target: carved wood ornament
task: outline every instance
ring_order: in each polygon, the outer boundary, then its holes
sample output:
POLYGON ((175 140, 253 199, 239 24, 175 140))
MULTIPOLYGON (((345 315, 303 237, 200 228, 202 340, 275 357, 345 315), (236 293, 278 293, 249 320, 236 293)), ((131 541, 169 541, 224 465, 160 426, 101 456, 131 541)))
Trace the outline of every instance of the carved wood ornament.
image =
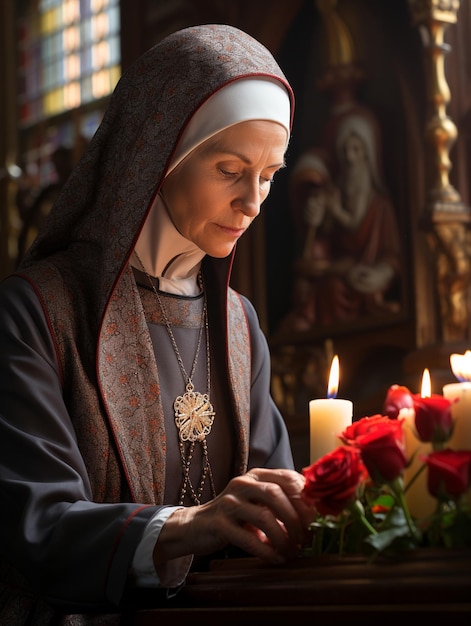
POLYGON ((409 0, 409 8, 413 20, 420 30, 424 49, 427 72, 427 95, 430 108, 424 136, 431 149, 425 152, 428 160, 429 180, 424 222, 430 247, 435 259, 441 327, 440 339, 445 342, 466 340, 470 338, 470 326, 469 322, 471 265, 470 261, 471 243, 469 226, 471 220, 470 209, 462 202, 459 192, 450 184, 449 175, 451 168, 450 151, 457 137, 457 127, 447 114, 447 106, 450 101, 450 93, 445 75, 445 57, 451 48, 444 42, 445 31, 450 24, 456 24, 460 0, 409 0))

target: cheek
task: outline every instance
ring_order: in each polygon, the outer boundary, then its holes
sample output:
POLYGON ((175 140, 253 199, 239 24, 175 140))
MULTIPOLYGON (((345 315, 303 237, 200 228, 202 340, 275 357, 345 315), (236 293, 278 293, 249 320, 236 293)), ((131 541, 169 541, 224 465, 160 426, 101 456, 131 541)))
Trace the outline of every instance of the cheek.
POLYGON ((187 230, 193 218, 198 212, 198 204, 201 196, 198 188, 198 184, 192 176, 180 176, 168 181, 163 187, 163 191, 168 211, 172 220, 179 231, 183 233, 187 230))
POLYGON ((271 188, 271 186, 267 186, 269 187, 265 190, 261 191, 260 196, 260 204, 261 204, 266 200, 269 195, 271 188))
POLYGON ((176 203, 171 214, 175 225, 181 234, 193 241, 202 234, 208 224, 214 216, 216 212, 214 208, 215 203, 214 196, 192 189, 193 193, 188 189, 183 193, 178 194, 176 203))

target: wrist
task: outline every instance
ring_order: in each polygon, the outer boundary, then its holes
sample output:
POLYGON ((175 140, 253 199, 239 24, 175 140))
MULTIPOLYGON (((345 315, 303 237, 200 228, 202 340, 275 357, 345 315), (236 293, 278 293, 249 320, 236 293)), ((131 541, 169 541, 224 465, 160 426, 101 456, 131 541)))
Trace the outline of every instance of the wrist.
POLYGON ((169 560, 192 554, 192 550, 188 539, 190 534, 189 529, 190 518, 192 517, 190 507, 183 507, 177 509, 171 514, 163 525, 153 551, 153 559, 155 566, 163 563, 169 560))

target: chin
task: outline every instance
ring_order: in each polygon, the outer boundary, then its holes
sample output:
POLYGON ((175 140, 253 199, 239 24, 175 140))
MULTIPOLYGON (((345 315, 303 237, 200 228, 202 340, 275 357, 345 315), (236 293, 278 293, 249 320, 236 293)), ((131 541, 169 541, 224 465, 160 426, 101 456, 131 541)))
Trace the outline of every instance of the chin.
POLYGON ((227 257, 231 255, 234 249, 235 245, 228 247, 224 247, 223 249, 219 248, 213 249, 215 248, 206 249, 204 250, 207 255, 210 256, 214 258, 220 258, 222 259, 227 257))

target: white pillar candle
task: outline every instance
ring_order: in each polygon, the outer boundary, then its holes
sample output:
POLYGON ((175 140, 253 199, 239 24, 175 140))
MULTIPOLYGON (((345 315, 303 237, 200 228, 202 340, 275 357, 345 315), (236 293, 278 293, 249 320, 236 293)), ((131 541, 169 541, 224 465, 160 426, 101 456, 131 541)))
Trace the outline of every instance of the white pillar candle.
POLYGON ((466 351, 464 355, 456 354, 450 355, 450 362, 453 373, 461 382, 447 384, 443 388, 443 396, 451 401, 451 411, 454 422, 454 426, 453 433, 448 444, 451 449, 464 449, 471 450, 471 351, 466 351))
POLYGON ((309 402, 310 422, 310 461, 313 463, 326 454, 332 451, 341 444, 338 435, 352 423, 353 409, 353 404, 350 400, 331 398, 324 399, 314 399, 309 402))
POLYGON ((339 366, 338 357, 334 356, 331 367, 328 388, 328 398, 311 400, 309 403, 310 425, 310 460, 311 464, 332 451, 341 444, 339 434, 352 423, 353 411, 353 403, 349 400, 336 398, 339 380, 339 366))
MULTIPOLYGON (((400 409, 398 418, 404 418, 403 427, 406 454, 409 464, 404 470, 404 483, 407 488, 405 495, 406 501, 410 512, 419 522, 433 513, 436 508, 436 499, 429 494, 427 483, 428 479, 428 470, 425 466, 412 483, 410 482, 424 463, 420 457, 426 456, 433 451, 432 443, 421 441, 417 434, 415 423, 415 409, 400 409)), ((421 393, 422 398, 432 397, 431 380, 429 370, 425 368, 422 376, 421 393)))
MULTIPOLYGON (((403 427, 406 456, 410 463, 404 470, 404 484, 406 488, 411 480, 416 474, 419 469, 424 463, 419 456, 426 456, 432 452, 432 445, 421 441, 417 436, 415 426, 415 413, 414 409, 406 409, 399 411, 398 419, 404 418, 403 427)), ((427 485, 428 469, 425 467, 407 490, 405 496, 410 513, 418 520, 424 519, 433 513, 436 508, 437 503, 435 498, 430 495, 427 485)))
POLYGON ((448 444, 449 447, 456 450, 461 449, 471 450, 471 382, 466 382, 446 384, 443 388, 443 395, 452 402, 451 407, 451 411, 454 422, 453 432, 448 444))
MULTIPOLYGON (((454 422, 453 432, 448 444, 451 449, 458 450, 471 450, 471 351, 466 351, 464 355, 456 354, 450 355, 450 362, 453 373, 461 382, 447 384, 443 388, 443 395, 451 401, 451 411, 454 422)), ((470 508, 471 506, 471 490, 468 491, 465 497, 470 508)))

